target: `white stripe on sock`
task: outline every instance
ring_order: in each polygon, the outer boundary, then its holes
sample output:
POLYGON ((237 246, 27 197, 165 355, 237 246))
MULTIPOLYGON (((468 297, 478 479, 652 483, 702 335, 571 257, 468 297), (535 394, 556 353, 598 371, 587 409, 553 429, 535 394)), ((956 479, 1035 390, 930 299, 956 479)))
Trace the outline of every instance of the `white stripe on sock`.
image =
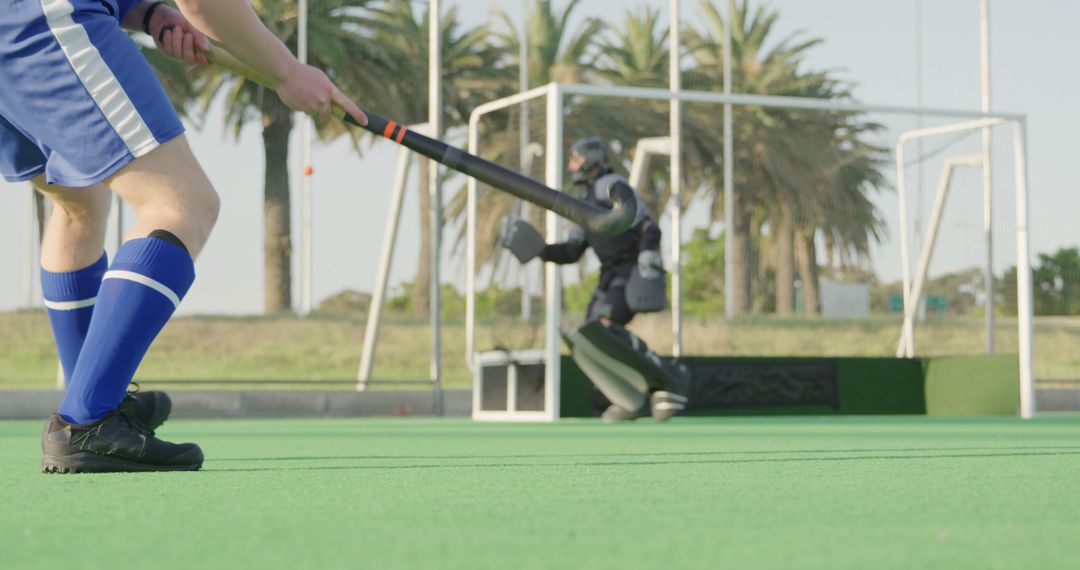
POLYGON ((146 286, 160 293, 172 302, 174 307, 178 307, 181 301, 178 295, 165 285, 151 278, 144 275, 129 271, 117 270, 110 270, 105 273, 103 280, 116 279, 122 279, 132 281, 146 286))
POLYGON ((48 25, 78 77, 114 130, 123 141, 133 156, 138 157, 146 154, 159 145, 135 106, 90 39, 85 28, 71 18, 74 8, 70 0, 40 0, 48 25))
POLYGON ((62 311, 71 311, 93 306, 96 304, 96 297, 73 301, 52 301, 45 299, 44 304, 47 309, 62 311))

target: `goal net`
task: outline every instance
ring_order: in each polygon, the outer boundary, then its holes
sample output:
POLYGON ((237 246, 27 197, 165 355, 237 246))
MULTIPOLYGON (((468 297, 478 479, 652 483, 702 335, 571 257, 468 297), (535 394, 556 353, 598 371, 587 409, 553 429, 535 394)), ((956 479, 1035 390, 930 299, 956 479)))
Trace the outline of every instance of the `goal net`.
MULTIPOLYGON (((664 262, 671 276, 671 311, 636 317, 629 327, 659 352, 674 355, 791 356, 934 356, 996 352, 1019 355, 1023 393, 1032 382, 1032 329, 1027 244, 1023 117, 857 104, 844 99, 776 97, 681 91, 681 185, 671 184, 671 91, 651 88, 551 85, 477 107, 469 124, 471 151, 569 192, 565 157, 572 142, 589 135, 604 138, 615 170, 631 179, 650 215, 662 225, 664 262), (724 102, 731 103, 733 141, 730 188, 725 182, 723 122, 724 102)), ((523 265, 497 247, 497 234, 505 217, 525 217, 553 243, 565 239, 570 224, 470 180, 464 198, 466 226, 467 360, 486 350, 544 349, 553 375, 560 349, 559 332, 580 324, 600 267, 592 253, 576 264, 560 267, 535 261, 523 265)))

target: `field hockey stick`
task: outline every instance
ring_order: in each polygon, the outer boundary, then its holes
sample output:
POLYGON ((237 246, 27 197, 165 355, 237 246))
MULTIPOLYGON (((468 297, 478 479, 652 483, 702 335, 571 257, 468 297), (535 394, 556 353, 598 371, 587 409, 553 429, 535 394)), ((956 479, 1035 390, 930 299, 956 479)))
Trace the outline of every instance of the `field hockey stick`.
MULTIPOLYGON (((342 117, 346 123, 360 127, 376 135, 390 140, 497 189, 544 208, 570 220, 595 233, 614 235, 624 232, 633 225, 637 214, 637 201, 631 188, 619 181, 609 188, 610 209, 595 205, 550 188, 532 179, 493 162, 481 158, 438 140, 417 133, 404 126, 365 109, 368 125, 361 125, 350 115, 346 114, 342 117)), ((207 56, 210 62, 264 86, 271 84, 257 72, 218 46, 212 46, 207 56)))

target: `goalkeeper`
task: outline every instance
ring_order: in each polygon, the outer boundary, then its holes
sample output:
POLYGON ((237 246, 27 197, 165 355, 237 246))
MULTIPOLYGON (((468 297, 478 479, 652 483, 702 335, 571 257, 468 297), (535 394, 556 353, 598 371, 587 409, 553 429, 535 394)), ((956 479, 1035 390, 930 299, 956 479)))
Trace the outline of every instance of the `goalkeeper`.
MULTIPOLYGON (((625 327, 637 313, 662 311, 666 306, 665 275, 660 252, 661 230, 645 211, 638 198, 638 213, 634 225, 626 232, 613 236, 589 232, 580 226, 572 226, 567 241, 547 245, 534 229, 521 220, 505 225, 501 243, 524 263, 535 257, 558 264, 576 263, 591 246, 602 264, 599 282, 586 311, 586 324, 566 336, 576 361, 594 384, 612 403, 602 416, 607 421, 632 420, 644 411, 646 397, 650 398, 652 416, 665 420, 684 408, 687 399, 676 392, 685 389, 676 385, 686 378, 684 369, 664 362, 625 327)), ((616 184, 627 184, 626 180, 612 170, 603 141, 598 138, 585 138, 571 146, 568 168, 573 184, 582 199, 610 208, 609 189, 616 184)))

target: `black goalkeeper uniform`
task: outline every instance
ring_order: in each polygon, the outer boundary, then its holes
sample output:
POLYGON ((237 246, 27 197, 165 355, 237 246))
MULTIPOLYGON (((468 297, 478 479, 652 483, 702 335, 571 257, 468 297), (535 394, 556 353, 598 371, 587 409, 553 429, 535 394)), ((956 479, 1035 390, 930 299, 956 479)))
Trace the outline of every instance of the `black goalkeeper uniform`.
MULTIPOLYGON (((636 266, 639 253, 646 250, 660 251, 661 229, 647 214, 639 196, 635 224, 629 230, 617 235, 606 235, 590 232, 577 225, 572 227, 565 242, 547 245, 539 255, 542 260, 559 264, 568 264, 577 262, 588 248, 592 248, 601 262, 601 272, 598 285, 589 303, 586 315, 586 322, 604 317, 622 325, 628 324, 634 315, 626 301, 625 288, 631 273, 636 266)), ((593 183, 586 200, 607 207, 612 207, 607 190, 614 181, 627 182, 621 176, 610 173, 600 177, 593 183)))

